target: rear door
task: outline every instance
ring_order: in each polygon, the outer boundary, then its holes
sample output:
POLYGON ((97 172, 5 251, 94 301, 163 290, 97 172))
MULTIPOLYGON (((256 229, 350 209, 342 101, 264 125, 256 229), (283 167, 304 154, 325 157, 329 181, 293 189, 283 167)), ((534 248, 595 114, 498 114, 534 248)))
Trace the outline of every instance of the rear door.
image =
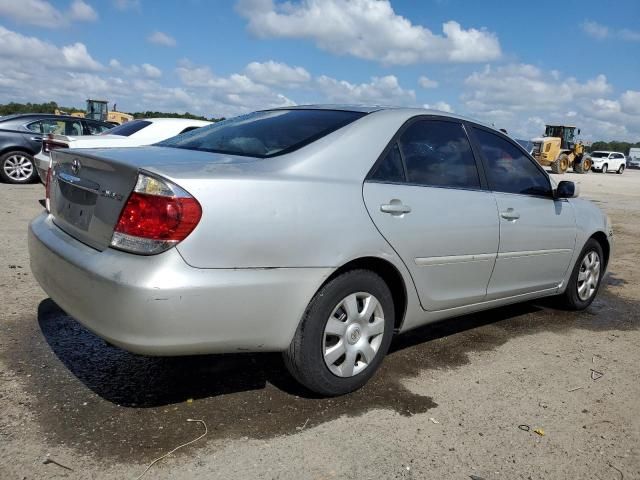
POLYGON ((377 162, 363 186, 365 204, 375 225, 402 259, 413 277, 423 308, 427 310, 440 310, 478 302, 484 299, 498 248, 498 221, 496 203, 492 194, 486 190, 462 122, 435 117, 418 117, 403 127, 377 162))
POLYGON ((556 287, 563 279, 572 257, 575 246, 576 232, 574 212, 571 204, 566 200, 554 199, 548 174, 511 139, 483 127, 473 126, 470 128, 482 157, 489 187, 493 192, 498 207, 500 227, 500 243, 495 266, 487 292, 487 300, 527 293, 556 287))

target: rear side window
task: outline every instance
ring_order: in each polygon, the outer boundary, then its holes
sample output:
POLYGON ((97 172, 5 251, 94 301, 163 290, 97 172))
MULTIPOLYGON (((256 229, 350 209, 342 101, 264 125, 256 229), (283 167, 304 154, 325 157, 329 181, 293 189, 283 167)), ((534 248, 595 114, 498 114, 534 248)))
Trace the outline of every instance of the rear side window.
POLYGON ((474 127, 474 131, 478 141, 480 148, 487 163, 487 177, 490 190, 508 193, 548 196, 552 193, 549 179, 522 151, 508 141, 492 133, 474 127))
POLYGON ((103 134, 114 135, 118 135, 128 137, 150 125, 153 123, 145 120, 134 120, 132 121, 126 122, 118 126, 104 132, 103 134))
POLYGON ((428 186, 450 187, 457 188, 480 188, 480 181, 476 163, 465 131, 460 123, 434 120, 422 120, 414 123, 404 131, 399 140, 400 149, 403 156, 407 172, 407 179, 409 183, 428 186))
POLYGON ((395 142, 385 157, 376 167, 370 177, 371 180, 382 182, 404 182, 405 180, 404 170, 398 145, 395 142))
POLYGON ((94 135, 96 135, 107 131, 111 129, 113 127, 110 125, 106 125, 101 123, 89 121, 85 121, 89 134, 94 135))
POLYGON ((256 112, 216 123, 161 142, 156 145, 170 147, 263 158, 271 157, 291 152, 323 137, 351 123, 364 115, 364 113, 347 111, 291 109, 256 112))

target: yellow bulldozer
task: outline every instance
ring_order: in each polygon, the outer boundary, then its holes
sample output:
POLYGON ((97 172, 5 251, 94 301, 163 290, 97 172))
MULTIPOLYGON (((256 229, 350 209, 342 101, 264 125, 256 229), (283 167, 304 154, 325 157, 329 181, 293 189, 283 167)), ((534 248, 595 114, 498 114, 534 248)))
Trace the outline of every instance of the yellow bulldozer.
MULTIPOLYGON (((544 136, 532 139, 533 146, 532 153, 533 157, 543 166, 550 166, 553 173, 562 174, 566 172, 570 165, 575 173, 587 173, 591 170, 592 164, 591 158, 585 154, 584 144, 575 138, 576 130, 576 126, 550 125, 546 125, 544 136)), ((580 135, 580 129, 577 129, 577 134, 580 135)))

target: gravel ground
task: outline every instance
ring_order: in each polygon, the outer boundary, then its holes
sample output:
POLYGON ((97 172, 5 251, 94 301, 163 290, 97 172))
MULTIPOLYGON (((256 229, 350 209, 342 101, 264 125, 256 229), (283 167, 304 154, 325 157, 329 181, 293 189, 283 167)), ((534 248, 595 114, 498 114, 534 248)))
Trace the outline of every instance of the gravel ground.
POLYGON ((65 315, 40 289, 29 271, 26 237, 27 222, 41 210, 42 187, 0 185, 0 479, 78 478, 136 478, 151 460, 203 433, 203 425, 186 419, 203 419, 208 427, 207 436, 153 466, 144 478, 263 478, 267 479, 396 478, 468 478, 471 474, 484 479, 640 479, 640 300, 638 263, 640 259, 640 171, 627 171, 623 176, 612 174, 564 175, 580 183, 581 195, 598 203, 611 217, 616 235, 616 249, 605 284, 594 304, 585 312, 569 313, 556 309, 551 301, 529 303, 449 320, 398 337, 379 374, 360 392, 337 399, 312 399, 285 375, 279 355, 234 355, 168 359, 139 357, 109 346, 65 315), (543 437, 532 430, 543 429, 543 437))

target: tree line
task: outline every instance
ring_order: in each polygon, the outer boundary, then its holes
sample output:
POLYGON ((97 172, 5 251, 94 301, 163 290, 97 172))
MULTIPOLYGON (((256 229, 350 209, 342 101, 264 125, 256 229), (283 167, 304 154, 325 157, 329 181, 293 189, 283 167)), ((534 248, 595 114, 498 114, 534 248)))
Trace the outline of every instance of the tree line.
POLYGON ((640 142, 630 143, 631 142, 613 141, 608 142, 602 141, 592 142, 592 145, 588 148, 589 152, 598 151, 613 151, 622 153, 628 156, 630 148, 640 148, 640 142))
MULTIPOLYGON (((0 116, 15 114, 32 113, 49 113, 54 114, 56 110, 68 113, 81 112, 85 112, 85 110, 74 107, 59 106, 56 102, 34 103, 21 103, 11 102, 6 104, 0 104, 0 116)), ((189 113, 189 112, 182 113, 170 112, 147 111, 145 112, 136 112, 131 114, 136 118, 155 118, 159 117, 168 118, 184 118, 193 119, 216 122, 224 119, 224 117, 218 118, 213 117, 209 118, 189 113)))

